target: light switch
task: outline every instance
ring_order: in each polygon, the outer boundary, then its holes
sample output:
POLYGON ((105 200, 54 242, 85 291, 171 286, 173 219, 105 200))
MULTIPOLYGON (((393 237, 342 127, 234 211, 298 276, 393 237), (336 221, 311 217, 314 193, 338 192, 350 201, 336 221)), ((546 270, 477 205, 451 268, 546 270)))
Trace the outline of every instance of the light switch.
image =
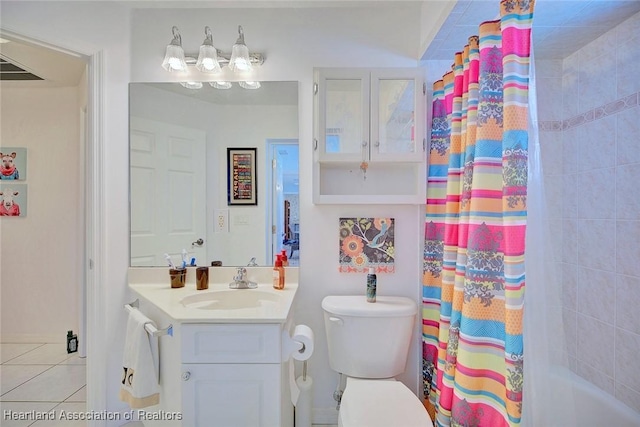
POLYGON ((228 232, 229 213, 229 209, 219 209, 215 211, 214 224, 214 233, 224 233, 228 232))

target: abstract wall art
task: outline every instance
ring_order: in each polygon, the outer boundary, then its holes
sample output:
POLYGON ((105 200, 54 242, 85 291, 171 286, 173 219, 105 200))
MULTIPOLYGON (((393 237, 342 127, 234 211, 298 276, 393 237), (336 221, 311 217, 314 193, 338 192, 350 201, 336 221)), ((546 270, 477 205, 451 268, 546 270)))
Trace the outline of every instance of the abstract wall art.
POLYGON ((369 267, 374 267, 377 273, 393 273, 395 256, 394 227, 394 218, 340 218, 339 229, 339 271, 346 273, 366 273, 369 267))

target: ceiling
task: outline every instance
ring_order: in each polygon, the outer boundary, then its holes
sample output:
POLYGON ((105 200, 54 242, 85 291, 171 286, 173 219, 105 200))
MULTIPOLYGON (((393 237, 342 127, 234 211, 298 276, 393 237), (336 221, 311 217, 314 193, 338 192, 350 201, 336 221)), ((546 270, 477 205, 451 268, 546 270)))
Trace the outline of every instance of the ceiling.
MULTIPOLYGON (((561 59, 571 54, 616 26, 640 10, 640 0, 537 0, 535 6, 532 35, 535 55, 539 59, 561 59)), ((469 36, 477 35, 479 23, 499 17, 498 0, 459 0, 429 46, 422 59, 427 60, 453 60, 455 52, 461 51, 466 44, 469 36)))
POLYGON ((87 64, 84 59, 53 49, 29 43, 3 33, 0 39, 0 59, 9 63, 0 65, 0 80, 3 86, 20 87, 24 86, 33 87, 55 87, 78 86, 87 64), (26 72, 39 77, 35 80, 26 80, 22 78, 26 72), (16 76, 16 68, 23 70, 20 76, 16 76))
MULTIPOLYGON (((533 40, 536 58, 560 59, 569 55, 606 32, 640 10, 640 0, 537 0, 533 28, 533 40)), ((74 86, 78 84, 86 68, 86 60, 56 50, 27 43, 3 33, 0 42, 0 58, 43 79, 27 81, 23 80, 6 81, 4 69, 14 67, 0 63, 2 85, 35 87, 74 86)), ((498 15, 497 0, 458 0, 421 59, 426 60, 452 60, 455 53, 465 45, 469 36, 477 34, 479 24, 484 21, 496 19, 498 15)), ((340 2, 334 1, 264 1, 260 2, 242 1, 242 7, 293 7, 346 6, 373 7, 389 2, 351 1, 340 2)), ((154 2, 153 7, 163 6, 171 4, 175 7, 175 2, 154 2)), ((140 7, 150 7, 149 2, 130 2, 132 7, 139 3, 140 7)), ((250 96, 245 93, 239 95, 229 91, 224 96, 250 96)), ((424 9, 428 12, 429 3, 437 0, 424 1, 424 9)), ((226 2, 232 7, 238 7, 238 2, 226 2)), ((186 7, 192 2, 179 2, 186 7)), ((216 2, 223 7, 225 2, 216 2)))

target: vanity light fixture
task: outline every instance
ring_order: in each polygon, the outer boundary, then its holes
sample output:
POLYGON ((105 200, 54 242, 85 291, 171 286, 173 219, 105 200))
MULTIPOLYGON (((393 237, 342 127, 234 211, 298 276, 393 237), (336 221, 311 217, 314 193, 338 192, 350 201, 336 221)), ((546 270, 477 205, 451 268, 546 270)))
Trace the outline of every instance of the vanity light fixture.
POLYGON ((264 55, 257 53, 250 53, 244 41, 244 34, 242 26, 238 26, 238 38, 232 48, 232 52, 229 54, 217 49, 213 44, 213 38, 211 30, 209 26, 205 26, 205 39, 200 47, 198 56, 187 53, 186 56, 182 46, 181 36, 177 27, 173 25, 172 29, 173 35, 173 39, 167 47, 165 57, 162 65, 164 69, 170 72, 179 71, 183 72, 187 70, 187 65, 194 65, 199 72, 210 74, 215 74, 220 72, 222 66, 227 65, 234 72, 243 75, 246 79, 246 73, 252 71, 254 65, 262 65, 264 62, 264 55))
POLYGON ((188 82, 180 82, 180 84, 184 87, 188 89, 195 90, 201 89, 203 86, 202 82, 186 81, 188 82))
POLYGON ((233 86, 232 85, 230 82, 226 81, 216 81, 212 82, 209 82, 210 86, 211 86, 217 89, 229 89, 233 86))
POLYGON ((238 30, 239 36, 232 48, 232 54, 230 60, 229 66, 234 72, 237 71, 243 72, 252 70, 252 67, 249 52, 244 40, 244 34, 242 26, 238 26, 238 30))
POLYGON ((260 82, 256 81, 241 81, 237 84, 239 84, 239 86, 245 89, 251 89, 249 90, 258 89, 261 87, 260 82))
POLYGON ((205 39, 200 47, 196 67, 200 72, 215 74, 221 72, 221 68, 218 59, 217 50, 213 45, 213 38, 211 30, 209 26, 205 26, 205 39))
POLYGON ((173 26, 172 28, 173 38, 169 45, 167 45, 166 50, 165 57, 162 64, 162 67, 169 72, 178 71, 186 71, 187 67, 184 51, 182 45, 181 36, 177 27, 173 26))

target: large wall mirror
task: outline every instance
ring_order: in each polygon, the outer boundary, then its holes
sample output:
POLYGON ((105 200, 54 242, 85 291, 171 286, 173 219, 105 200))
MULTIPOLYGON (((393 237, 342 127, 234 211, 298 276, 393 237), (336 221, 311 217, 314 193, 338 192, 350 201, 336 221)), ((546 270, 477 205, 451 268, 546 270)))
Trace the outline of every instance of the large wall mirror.
POLYGON ((174 265, 182 262, 184 251, 189 264, 194 257, 197 265, 208 266, 214 261, 221 261, 224 266, 248 265, 254 257, 258 265, 273 265, 274 255, 285 249, 292 265, 296 265, 299 258, 298 161, 298 82, 262 82, 259 89, 243 89, 235 83, 228 89, 217 89, 205 82, 200 89, 190 89, 178 83, 131 83, 129 89, 130 105, 130 208, 131 266, 168 266, 165 254, 169 254, 174 265))

